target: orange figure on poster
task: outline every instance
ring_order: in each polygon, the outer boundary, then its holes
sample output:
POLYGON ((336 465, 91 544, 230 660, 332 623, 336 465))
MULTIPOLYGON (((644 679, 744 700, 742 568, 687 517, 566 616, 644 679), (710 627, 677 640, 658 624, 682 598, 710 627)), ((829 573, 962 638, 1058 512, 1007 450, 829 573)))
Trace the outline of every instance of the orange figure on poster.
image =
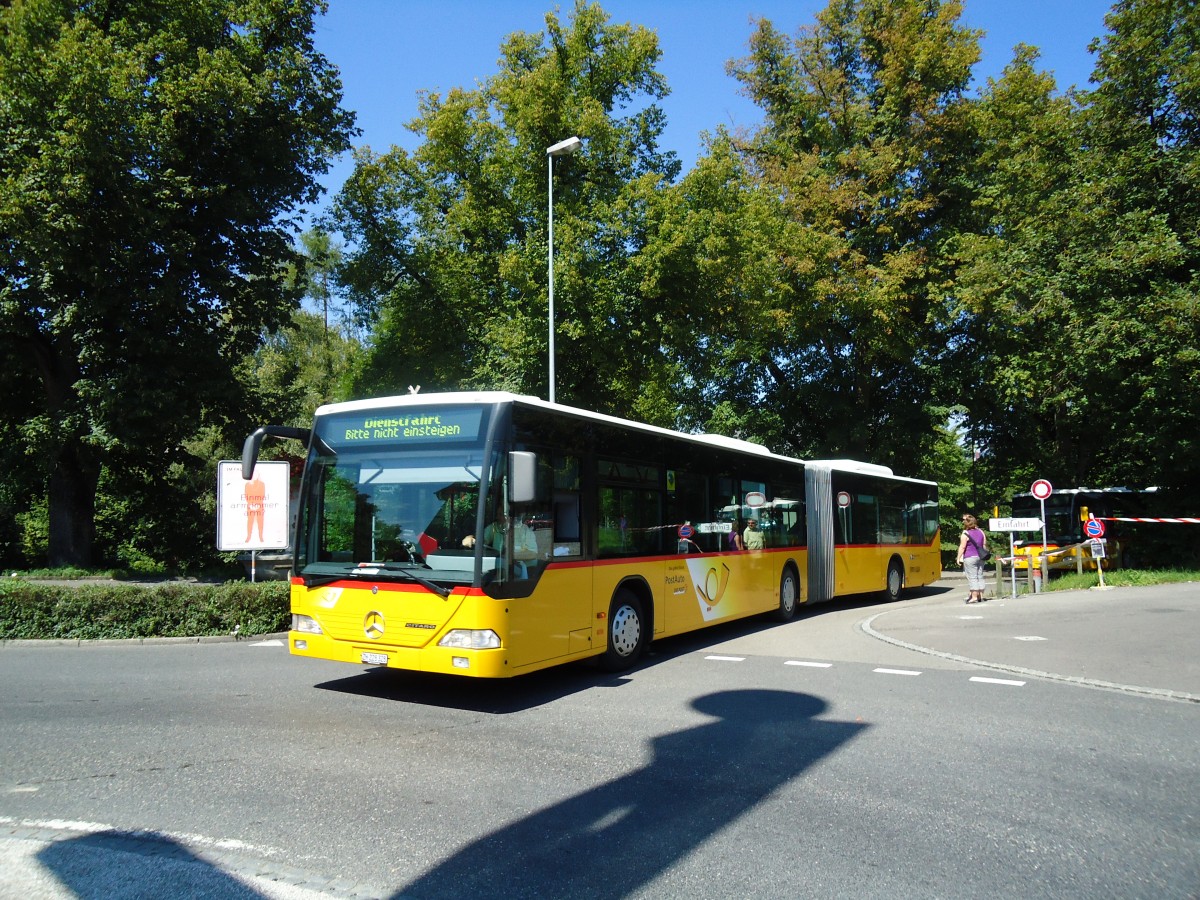
POLYGON ((245 483, 244 496, 247 520, 246 543, 250 543, 252 532, 257 528, 259 544, 264 541, 264 504, 266 496, 266 487, 256 470, 251 480, 245 483))

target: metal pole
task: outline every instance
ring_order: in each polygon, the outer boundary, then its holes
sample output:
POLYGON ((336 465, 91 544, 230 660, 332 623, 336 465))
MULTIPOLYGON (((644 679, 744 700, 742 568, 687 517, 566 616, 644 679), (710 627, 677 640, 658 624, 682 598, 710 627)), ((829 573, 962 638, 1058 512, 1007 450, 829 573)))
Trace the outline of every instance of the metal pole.
POLYGON ((554 303, 554 253, 553 230, 553 161, 555 156, 575 153, 582 145, 581 139, 574 135, 547 148, 548 168, 548 272, 549 294, 549 362, 548 367, 549 377, 548 398, 551 403, 555 402, 555 326, 554 303))
POLYGON ((1012 599, 1017 599, 1017 576, 1015 562, 1015 532, 1009 532, 1010 538, 1010 545, 1009 552, 1011 571, 1011 581, 1012 599))
POLYGON ((1040 509, 1042 521, 1042 544, 1040 560, 1040 582, 1042 591, 1047 590, 1048 578, 1048 560, 1047 555, 1048 539, 1045 500, 1043 497, 1040 501, 1040 509))

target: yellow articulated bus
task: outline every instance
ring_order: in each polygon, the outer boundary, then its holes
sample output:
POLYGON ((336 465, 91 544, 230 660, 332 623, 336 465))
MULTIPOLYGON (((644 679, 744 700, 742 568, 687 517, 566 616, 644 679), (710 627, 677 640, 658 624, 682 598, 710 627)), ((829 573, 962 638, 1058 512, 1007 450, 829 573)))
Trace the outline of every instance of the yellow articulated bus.
POLYGON ((841 461, 809 465, 758 446, 722 437, 684 434, 502 392, 415 395, 340 403, 319 408, 311 430, 266 425, 246 439, 243 472, 252 472, 265 435, 301 439, 308 447, 299 499, 291 577, 290 653, 357 664, 481 677, 508 677, 594 656, 610 671, 633 666, 651 640, 760 613, 791 619, 798 604, 882 589, 895 598, 903 587, 927 584, 940 576, 936 483, 893 477, 888 469, 841 461))

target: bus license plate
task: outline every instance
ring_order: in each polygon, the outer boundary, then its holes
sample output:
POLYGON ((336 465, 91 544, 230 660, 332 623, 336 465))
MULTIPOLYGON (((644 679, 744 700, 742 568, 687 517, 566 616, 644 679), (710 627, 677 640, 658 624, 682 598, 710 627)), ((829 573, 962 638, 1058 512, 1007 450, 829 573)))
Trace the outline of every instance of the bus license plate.
POLYGON ((387 654, 372 652, 363 652, 361 656, 361 660, 363 664, 374 665, 387 665, 388 661, 387 654))

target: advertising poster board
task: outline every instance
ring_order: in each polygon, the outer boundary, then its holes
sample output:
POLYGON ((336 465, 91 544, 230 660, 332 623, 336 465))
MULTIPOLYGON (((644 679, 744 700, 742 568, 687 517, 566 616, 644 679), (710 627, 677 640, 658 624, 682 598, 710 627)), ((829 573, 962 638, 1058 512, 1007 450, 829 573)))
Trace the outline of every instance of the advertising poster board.
POLYGON ((285 461, 266 461, 257 463, 251 481, 242 480, 240 461, 221 461, 218 467, 217 548, 221 551, 251 551, 286 549, 290 542, 290 464, 285 461))

